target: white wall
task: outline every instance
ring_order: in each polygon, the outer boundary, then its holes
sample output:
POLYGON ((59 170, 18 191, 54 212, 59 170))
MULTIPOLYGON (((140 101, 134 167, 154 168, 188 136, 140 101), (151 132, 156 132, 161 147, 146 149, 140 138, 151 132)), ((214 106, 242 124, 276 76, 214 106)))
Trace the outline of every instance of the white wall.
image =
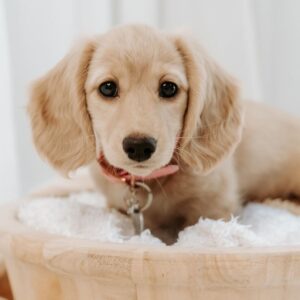
POLYGON ((299 19, 300 1, 294 0, 225 0, 63 0, 0 0, 0 51, 1 57, 0 80, 1 105, 5 102, 0 118, 0 131, 2 142, 7 150, 0 149, 0 195, 18 195, 24 193, 55 174, 37 155, 31 143, 29 124, 25 111, 25 107, 28 100, 28 86, 31 80, 41 75, 58 61, 66 52, 74 38, 80 34, 103 32, 113 25, 131 22, 141 22, 171 30, 181 27, 189 28, 199 38, 213 56, 227 69, 241 80, 245 96, 272 103, 294 113, 300 114, 300 102, 298 98, 298 92, 300 73, 300 23, 299 19))

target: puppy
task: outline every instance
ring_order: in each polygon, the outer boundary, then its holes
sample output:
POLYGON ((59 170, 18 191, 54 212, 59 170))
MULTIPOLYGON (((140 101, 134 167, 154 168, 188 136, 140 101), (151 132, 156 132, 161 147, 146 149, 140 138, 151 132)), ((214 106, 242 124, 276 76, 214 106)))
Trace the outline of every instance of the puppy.
MULTIPOLYGON (((55 168, 65 174, 81 166, 90 165, 91 171, 99 189, 105 194, 109 205, 126 212, 124 198, 128 193, 128 186, 119 179, 135 178, 144 181, 151 189, 155 199, 145 214, 145 226, 169 244, 175 240, 179 230, 196 223, 199 217, 226 218, 235 213, 243 202, 271 197, 291 197, 296 198, 300 196, 300 121, 284 113, 257 103, 242 102, 239 93, 239 89, 235 80, 210 58, 196 41, 184 35, 166 33, 141 25, 120 26, 104 34, 76 45, 53 69, 34 83, 28 109, 31 121, 34 142, 39 152, 55 168)), ((145 201, 146 194, 139 190, 140 202, 145 201)))

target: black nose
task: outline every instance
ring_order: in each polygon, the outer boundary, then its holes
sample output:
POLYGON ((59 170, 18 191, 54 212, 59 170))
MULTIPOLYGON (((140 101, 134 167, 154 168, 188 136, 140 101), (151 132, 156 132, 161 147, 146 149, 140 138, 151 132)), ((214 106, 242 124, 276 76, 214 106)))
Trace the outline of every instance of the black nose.
POLYGON ((154 138, 150 137, 134 138, 136 137, 126 137, 123 141, 123 149, 130 159, 140 162, 147 160, 148 160, 155 151, 156 147, 156 141, 154 138))

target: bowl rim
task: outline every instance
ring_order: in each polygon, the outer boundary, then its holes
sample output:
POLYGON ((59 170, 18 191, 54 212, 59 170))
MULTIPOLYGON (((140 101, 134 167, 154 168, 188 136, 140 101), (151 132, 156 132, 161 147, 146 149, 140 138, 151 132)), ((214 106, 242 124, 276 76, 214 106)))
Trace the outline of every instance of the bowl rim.
MULTIPOLYGON (((16 237, 21 235, 36 241, 52 243, 56 241, 60 242, 64 241, 64 244, 70 244, 75 249, 80 248, 79 241, 85 245, 85 247, 109 249, 112 251, 124 251, 137 250, 137 248, 141 251, 150 251, 154 253, 183 253, 208 254, 235 254, 239 253, 250 254, 257 254, 290 253, 300 253, 300 245, 274 246, 221 247, 193 247, 158 245, 147 245, 139 243, 131 243, 105 242, 94 239, 88 239, 65 236, 37 230, 23 224, 16 219, 16 209, 23 203, 29 201, 34 201, 37 199, 25 198, 25 200, 9 203, 1 204, 0 217, 0 237, 16 237)), ((0 250, 2 244, 0 240, 0 250)))
MULTIPOLYGON (((38 265, 51 271, 64 276, 87 276, 105 281, 108 277, 113 278, 122 284, 152 284, 157 282, 153 278, 153 273, 158 275, 160 285, 174 285, 191 286, 191 272, 198 275, 193 284, 201 287, 203 280, 207 280, 216 269, 223 270, 232 276, 237 283, 243 285, 250 280, 252 284, 262 287, 265 283, 279 285, 283 281, 289 280, 289 284, 300 284, 300 275, 298 271, 300 267, 300 246, 248 247, 196 248, 133 244, 124 244, 83 239, 61 236, 34 230, 16 220, 16 208, 23 202, 16 202, 0 206, 0 251, 7 261, 17 260, 29 265, 38 265), (269 276, 270 270, 287 270, 271 278, 269 276), (183 271, 178 274, 177 265, 183 271), (291 281, 291 274, 294 274, 291 281)), ((214 285, 224 284, 216 281, 214 285)))

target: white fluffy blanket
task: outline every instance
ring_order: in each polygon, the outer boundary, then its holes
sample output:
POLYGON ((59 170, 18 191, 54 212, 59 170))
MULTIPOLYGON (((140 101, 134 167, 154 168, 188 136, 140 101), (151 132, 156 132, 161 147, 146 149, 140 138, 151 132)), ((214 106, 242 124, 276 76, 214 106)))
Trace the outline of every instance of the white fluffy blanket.
MULTIPOLYGON (((166 246, 163 242, 151 235, 150 231, 146 230, 139 236, 135 236, 132 223, 130 219, 114 210, 110 210, 105 207, 105 201, 98 194, 92 193, 72 194, 67 198, 46 197, 20 205, 18 213, 19 220, 26 225, 34 229, 64 236, 97 240, 105 242, 130 243, 139 243, 166 246)), ((300 244, 300 217, 292 214, 285 210, 261 204, 251 203, 244 208, 240 216, 234 217, 228 222, 200 218, 197 224, 189 227, 180 232, 178 240, 172 247, 229 247, 258 246, 291 245, 300 244)))

